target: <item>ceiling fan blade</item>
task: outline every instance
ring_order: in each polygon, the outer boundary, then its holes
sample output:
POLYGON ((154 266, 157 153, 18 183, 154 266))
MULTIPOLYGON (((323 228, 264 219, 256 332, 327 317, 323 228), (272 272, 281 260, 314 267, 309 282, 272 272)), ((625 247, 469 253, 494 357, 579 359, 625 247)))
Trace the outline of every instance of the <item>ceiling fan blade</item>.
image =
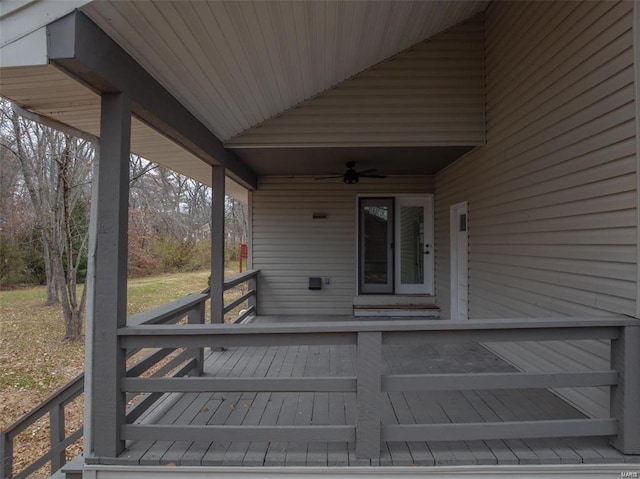
POLYGON ((373 173, 377 171, 377 169, 366 169, 368 170, 364 170, 357 173, 360 174, 360 175, 373 173))
POLYGON ((313 179, 315 180, 322 180, 338 178, 342 178, 344 176, 341 174, 339 175, 330 176, 322 177, 317 177, 313 179))
POLYGON ((387 178, 387 176, 386 175, 374 174, 366 174, 360 173, 359 175, 360 177, 369 178, 387 178))

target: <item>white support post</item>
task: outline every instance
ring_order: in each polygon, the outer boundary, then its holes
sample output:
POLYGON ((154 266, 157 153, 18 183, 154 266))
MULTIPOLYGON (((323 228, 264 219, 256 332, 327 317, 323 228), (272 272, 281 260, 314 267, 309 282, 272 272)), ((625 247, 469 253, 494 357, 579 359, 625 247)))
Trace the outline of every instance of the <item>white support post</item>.
POLYGON ((224 321, 224 303, 223 299, 224 289, 224 240, 225 206, 225 168, 221 166, 212 166, 212 200, 211 223, 211 283, 210 287, 211 305, 211 324, 222 324, 224 321))
POLYGON ((124 450, 124 442, 120 436, 125 420, 126 395, 121 391, 120 382, 126 371, 125 352, 120 346, 117 334, 117 329, 126 325, 127 307, 127 260, 129 169, 131 118, 131 100, 122 93, 103 93, 101 103, 100 157, 97 172, 97 186, 93 200, 97 202, 95 266, 95 279, 92 294, 92 337, 91 350, 86 352, 92 356, 91 362, 94 366, 91 379, 91 403, 89 407, 91 412, 93 454, 98 457, 116 457, 124 450))

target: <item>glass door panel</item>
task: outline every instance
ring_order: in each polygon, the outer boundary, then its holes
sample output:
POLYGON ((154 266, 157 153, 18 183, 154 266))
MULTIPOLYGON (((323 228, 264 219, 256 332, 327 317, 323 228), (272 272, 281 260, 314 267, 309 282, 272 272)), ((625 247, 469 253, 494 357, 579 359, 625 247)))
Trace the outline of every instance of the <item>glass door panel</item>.
POLYGON ((400 206, 399 210, 400 232, 400 283, 413 285, 420 284, 424 284, 424 208, 421 206, 400 206))

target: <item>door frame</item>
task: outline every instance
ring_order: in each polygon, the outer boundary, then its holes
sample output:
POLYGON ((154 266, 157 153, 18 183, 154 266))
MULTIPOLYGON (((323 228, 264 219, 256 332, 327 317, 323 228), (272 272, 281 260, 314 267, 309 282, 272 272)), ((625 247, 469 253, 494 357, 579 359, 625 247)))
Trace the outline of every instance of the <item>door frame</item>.
MULTIPOLYGON (((468 202, 464 201, 450 206, 450 318, 453 320, 461 320, 460 315, 459 307, 458 275, 457 277, 459 256, 458 247, 458 237, 460 231, 458 218, 461 213, 466 215, 465 235, 467 251, 465 255, 467 264, 466 270, 467 280, 467 288, 465 300, 468 306, 468 298, 469 279, 468 266, 468 251, 469 237, 468 228, 469 224, 468 215, 468 202)), ((468 307, 465 316, 468 319, 468 307)))
MULTIPOLYGON (((363 293, 361 290, 360 273, 361 263, 361 255, 360 238, 361 234, 360 227, 360 199, 365 198, 391 198, 422 197, 429 198, 431 206, 430 212, 431 216, 431 236, 432 244, 430 257, 431 265, 431 271, 430 280, 432 288, 430 293, 419 293, 423 295, 433 295, 435 291, 435 227, 434 204, 435 195, 432 193, 356 193, 355 210, 356 232, 355 236, 356 258, 355 278, 356 284, 356 296, 382 294, 380 293, 363 293)), ((393 257, 394 264, 392 274, 394 275, 392 296, 398 294, 396 290, 396 283, 395 279, 396 273, 396 268, 395 264, 396 260, 395 243, 393 257)), ((394 223, 393 231, 395 241, 396 227, 394 223)), ((394 203, 394 221, 395 223, 395 202, 394 203)))

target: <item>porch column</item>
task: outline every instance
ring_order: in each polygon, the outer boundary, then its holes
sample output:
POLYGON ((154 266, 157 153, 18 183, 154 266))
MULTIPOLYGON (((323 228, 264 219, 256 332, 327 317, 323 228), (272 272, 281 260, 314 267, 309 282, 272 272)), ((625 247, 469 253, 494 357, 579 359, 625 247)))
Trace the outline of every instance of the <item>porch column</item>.
POLYGON ((225 168, 221 166, 212 166, 212 199, 211 222, 211 283, 210 287, 211 307, 211 324, 222 324, 224 321, 223 287, 224 277, 224 238, 225 216, 225 168))
POLYGON ((610 401, 611 417, 618 420, 618 434, 612 438, 611 444, 624 454, 640 455, 640 372, 637 368, 640 363, 640 319, 637 325, 622 327, 620 337, 611 341, 611 369, 618 371, 618 384, 610 388, 610 401))
POLYGON ((131 103, 129 98, 121 93, 103 93, 101 99, 100 155, 94 180, 98 185, 94 188, 96 207, 95 279, 92 294, 92 340, 90 352, 92 368, 90 381, 93 454, 98 457, 116 457, 124 448, 124 442, 121 438, 121 427, 125 422, 126 395, 120 390, 120 380, 125 374, 125 351, 119 347, 117 329, 126 325, 127 307, 127 263, 129 167, 131 118, 131 103))

